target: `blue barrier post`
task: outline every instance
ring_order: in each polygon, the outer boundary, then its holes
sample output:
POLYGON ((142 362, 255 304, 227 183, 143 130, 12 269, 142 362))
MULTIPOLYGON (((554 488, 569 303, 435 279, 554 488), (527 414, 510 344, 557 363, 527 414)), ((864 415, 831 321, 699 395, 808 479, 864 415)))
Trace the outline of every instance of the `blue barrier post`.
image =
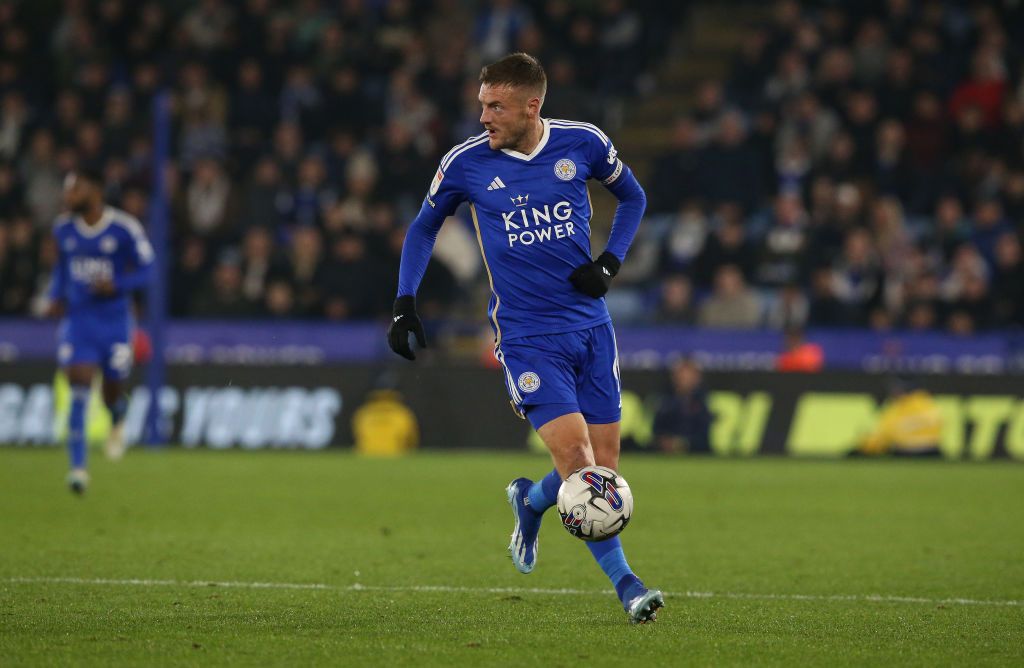
POLYGON ((147 299, 149 332, 152 342, 153 356, 147 370, 147 385, 149 390, 150 402, 144 433, 144 442, 151 446, 163 445, 165 436, 160 429, 160 393, 165 383, 166 373, 165 351, 166 339, 165 334, 168 306, 167 288, 166 284, 169 264, 168 239, 169 205, 165 178, 170 146, 170 129, 171 125, 170 96, 166 90, 160 90, 153 98, 153 143, 152 186, 150 198, 148 233, 154 249, 154 268, 153 277, 148 287, 147 299))

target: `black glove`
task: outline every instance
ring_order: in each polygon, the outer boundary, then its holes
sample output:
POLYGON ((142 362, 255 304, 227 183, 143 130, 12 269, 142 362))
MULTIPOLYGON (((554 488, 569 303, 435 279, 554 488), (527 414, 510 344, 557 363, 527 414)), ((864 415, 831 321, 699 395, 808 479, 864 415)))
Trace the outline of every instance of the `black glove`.
POLYGON ((409 360, 415 360, 415 355, 410 346, 408 336, 410 332, 414 334, 421 349, 426 347, 425 335, 422 323, 416 312, 415 305, 415 296, 405 295, 397 298, 394 304, 392 321, 387 334, 389 346, 393 351, 409 360))
POLYGON ((593 298, 599 298, 605 295, 609 289, 612 279, 619 271, 621 263, 616 256, 609 252, 605 251, 595 261, 577 267, 570 276, 570 281, 577 290, 593 298))

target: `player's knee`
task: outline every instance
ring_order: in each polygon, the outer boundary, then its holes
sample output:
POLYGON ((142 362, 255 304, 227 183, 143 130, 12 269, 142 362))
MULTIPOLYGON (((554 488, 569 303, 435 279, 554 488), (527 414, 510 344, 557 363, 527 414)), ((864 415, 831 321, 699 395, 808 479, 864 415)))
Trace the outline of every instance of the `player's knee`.
POLYGON ((72 365, 66 369, 66 373, 68 381, 71 385, 90 385, 92 381, 93 371, 91 367, 84 365, 72 365))
POLYGON ((618 451, 599 450, 595 447, 594 454, 594 458, 596 466, 602 466, 614 470, 618 470, 619 455, 618 451))
POLYGON ((108 381, 103 384, 102 392, 104 401, 108 405, 117 401, 123 394, 120 384, 108 381))
POLYGON ((559 449, 559 457, 569 472, 577 469, 594 464, 594 455, 589 441, 584 438, 582 439, 574 439, 564 442, 559 449))

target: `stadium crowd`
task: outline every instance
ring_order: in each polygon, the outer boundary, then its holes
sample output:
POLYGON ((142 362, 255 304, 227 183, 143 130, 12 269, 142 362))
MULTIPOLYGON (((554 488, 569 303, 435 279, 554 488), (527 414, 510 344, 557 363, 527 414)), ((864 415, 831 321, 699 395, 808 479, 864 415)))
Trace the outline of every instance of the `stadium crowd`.
MULTIPOLYGON (((0 3, 0 315, 39 313, 55 251, 48 232, 59 210, 63 174, 80 163, 103 168, 109 200, 145 221, 151 180, 153 95, 163 82, 171 87, 174 119, 171 167, 166 175, 172 210, 171 314, 182 317, 363 318, 389 314, 405 224, 414 216, 441 153, 479 128, 476 75, 481 64, 516 48, 540 55, 551 81, 544 115, 594 121, 613 131, 628 114, 630 96, 657 94, 653 75, 664 60, 684 3, 626 2, 402 0, 274 3, 269 0, 149 2, 65 0, 55 18, 45 3, 0 3)), ((770 24, 751 32, 726 79, 704 81, 693 93, 693 106, 673 125, 669 147, 641 172, 650 199, 647 219, 608 303, 619 320, 727 327, 859 326, 970 332, 1024 324, 1024 72, 1024 12, 1005 3, 892 0, 858 3, 780 1, 770 24)), ((475 312, 486 284, 469 227, 446 224, 419 296, 424 316, 475 312)))
POLYGON ((750 35, 725 81, 707 81, 696 91, 694 108, 674 126, 672 147, 657 159, 649 182, 651 220, 662 226, 650 234, 659 251, 659 320, 731 327, 842 326, 950 331, 958 334, 1024 325, 1024 266, 1021 249, 1024 221, 1024 75, 1024 10, 1015 3, 892 0, 859 3, 782 1, 775 4, 772 23, 750 35))
MULTIPOLYGON (((440 156, 453 144, 479 132, 476 76, 481 65, 517 48, 539 54, 547 63, 553 85, 546 109, 569 117, 587 117, 622 106, 664 52, 672 22, 651 21, 657 3, 539 1, 298 0, 294 2, 212 0, 157 2, 67 0, 0 4, 0 314, 38 313, 55 252, 48 232, 61 207, 62 176, 77 164, 102 168, 109 200, 145 221, 151 181, 153 98, 160 85, 170 85, 173 103, 172 167, 166 175, 172 210, 171 312, 174 316, 356 318, 389 315, 397 281, 397 265, 404 225, 415 215, 440 156)), ((421 295, 425 315, 437 315, 464 301, 456 260, 431 262, 421 295)), ((454 252, 438 251, 445 259, 462 254, 458 230, 454 231, 454 252)))

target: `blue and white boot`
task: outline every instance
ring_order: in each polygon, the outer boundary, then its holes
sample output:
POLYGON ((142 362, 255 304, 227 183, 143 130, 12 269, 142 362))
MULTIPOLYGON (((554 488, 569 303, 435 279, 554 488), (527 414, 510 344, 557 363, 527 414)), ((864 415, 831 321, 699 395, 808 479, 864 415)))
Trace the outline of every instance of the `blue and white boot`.
POLYGON ((85 468, 74 468, 67 474, 66 481, 70 490, 74 493, 80 496, 84 494, 89 483, 89 475, 85 468))
POLYGON ((664 606, 664 598, 661 591, 654 589, 648 589, 637 579, 623 595, 623 606, 632 624, 642 624, 655 621, 657 617, 657 611, 664 606))
POLYGON ((516 569, 523 574, 529 574, 534 569, 538 552, 538 536, 541 523, 542 515, 537 513, 530 507, 528 493, 533 482, 526 478, 518 478, 509 483, 506 489, 508 501, 512 509, 515 520, 514 529, 511 536, 511 541, 508 549, 516 569))

